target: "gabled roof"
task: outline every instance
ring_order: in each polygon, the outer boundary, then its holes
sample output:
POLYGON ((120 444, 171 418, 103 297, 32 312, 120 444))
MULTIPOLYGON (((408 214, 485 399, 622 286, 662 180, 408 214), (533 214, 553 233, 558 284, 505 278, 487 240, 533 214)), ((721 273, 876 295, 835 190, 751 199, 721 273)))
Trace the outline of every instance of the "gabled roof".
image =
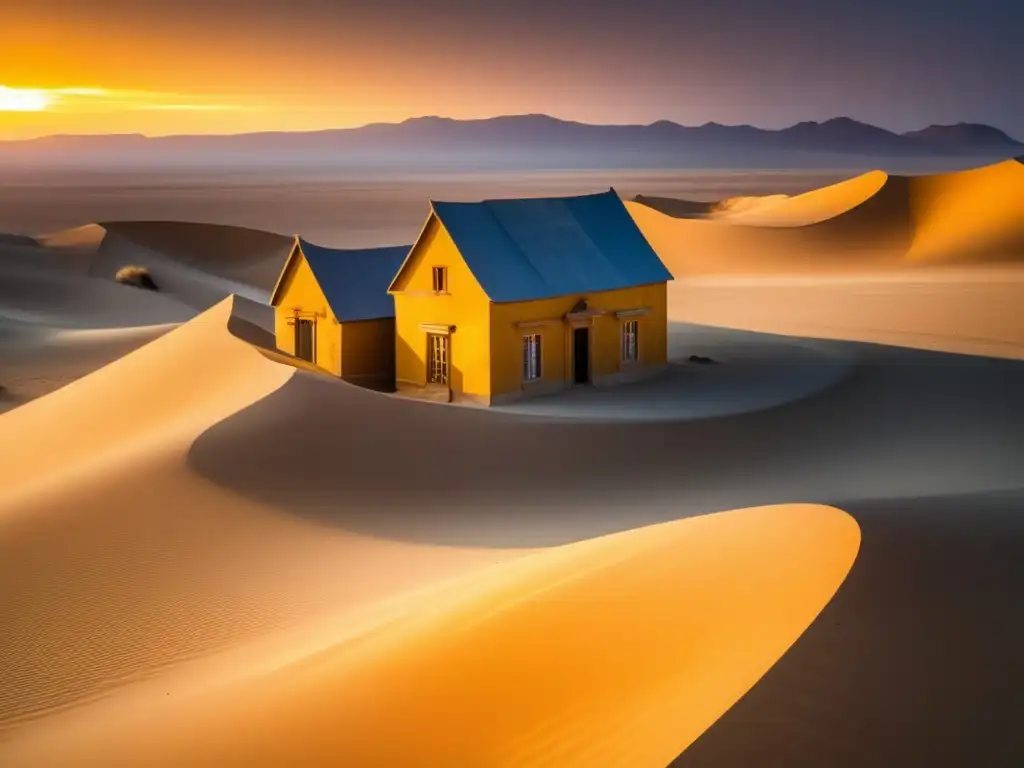
POLYGON ((284 266, 272 294, 270 304, 275 305, 285 277, 298 253, 304 256, 332 311, 339 322, 346 322, 395 317, 394 300, 387 292, 387 287, 410 251, 410 245, 351 250, 328 248, 316 245, 297 237, 295 245, 284 266))
POLYGON ((432 213, 444 226, 485 293, 493 302, 511 302, 618 289, 668 281, 673 278, 642 234, 613 188, 604 193, 572 197, 487 200, 473 203, 431 201, 432 213))

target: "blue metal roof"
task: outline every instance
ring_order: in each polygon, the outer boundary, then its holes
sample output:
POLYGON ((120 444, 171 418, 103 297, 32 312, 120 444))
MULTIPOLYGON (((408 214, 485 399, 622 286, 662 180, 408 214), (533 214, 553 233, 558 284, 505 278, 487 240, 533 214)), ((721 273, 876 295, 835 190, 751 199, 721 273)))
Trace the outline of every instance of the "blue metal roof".
POLYGON ((411 249, 411 245, 355 250, 333 249, 315 245, 299 238, 299 245, 338 322, 346 322, 395 317, 394 298, 387 293, 388 286, 411 249))
POLYGON ((489 298, 495 302, 512 302, 610 290, 662 282, 673 278, 640 231, 615 191, 611 189, 604 193, 572 197, 486 200, 478 203, 432 202, 433 211, 451 236, 470 269, 489 298))

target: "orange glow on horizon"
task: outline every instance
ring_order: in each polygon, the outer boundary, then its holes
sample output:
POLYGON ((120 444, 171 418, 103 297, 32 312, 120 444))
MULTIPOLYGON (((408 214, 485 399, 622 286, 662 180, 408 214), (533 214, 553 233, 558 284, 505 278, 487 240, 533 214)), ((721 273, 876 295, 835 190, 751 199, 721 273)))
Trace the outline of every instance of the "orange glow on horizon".
POLYGON ((32 88, 16 88, 0 85, 0 111, 40 112, 44 111, 74 113, 108 113, 130 111, 162 110, 177 111, 226 111, 243 109, 243 105, 223 102, 220 97, 207 95, 190 95, 143 90, 113 89, 93 87, 32 88))
MULTIPOLYGON (((11 89, 41 91, 53 99, 44 110, 32 112, 0 111, 0 141, 26 139, 57 134, 139 134, 150 136, 185 134, 232 134, 265 131, 304 131, 355 127, 378 122, 397 123, 414 116, 437 115, 458 119, 486 118, 501 114, 540 112, 587 121, 599 121, 611 115, 565 103, 569 82, 534 76, 532 68, 512 60, 496 62, 497 70, 465 66, 468 53, 426 45, 422 39, 390 39, 383 45, 377 36, 343 30, 336 35, 306 34, 300 51, 281 36, 280 29, 249 25, 239 29, 237 17, 192 27, 164 19, 161 23, 147 15, 113 18, 100 8, 88 15, 52 15, 40 9, 0 10, 0 26, 7 27, 7 41, 0 49, 0 83, 11 89)), ((604 82, 604 92, 612 92, 613 84, 604 82)))

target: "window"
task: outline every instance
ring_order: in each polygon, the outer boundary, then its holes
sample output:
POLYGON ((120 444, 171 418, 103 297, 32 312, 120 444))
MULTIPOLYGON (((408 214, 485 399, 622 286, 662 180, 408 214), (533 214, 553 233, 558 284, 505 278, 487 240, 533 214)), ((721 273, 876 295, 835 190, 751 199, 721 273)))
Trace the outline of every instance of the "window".
POLYGON ((438 293, 446 293, 448 289, 447 284, 447 267, 432 267, 433 292, 438 293))
POLYGON ((541 364, 542 362, 541 337, 539 334, 529 335, 524 337, 523 349, 523 377, 524 381, 533 381, 541 378, 542 372, 541 364))
POLYGON ((622 362, 634 362, 638 360, 638 322, 634 320, 623 323, 622 328, 621 356, 622 362))
POLYGON ((449 380, 448 373, 448 337, 431 333, 428 337, 428 366, 427 379, 429 384, 436 384, 447 385, 449 380))
POLYGON ((315 363, 315 321, 311 319, 302 319, 296 318, 294 322, 295 334, 294 353, 296 357, 310 362, 315 363))

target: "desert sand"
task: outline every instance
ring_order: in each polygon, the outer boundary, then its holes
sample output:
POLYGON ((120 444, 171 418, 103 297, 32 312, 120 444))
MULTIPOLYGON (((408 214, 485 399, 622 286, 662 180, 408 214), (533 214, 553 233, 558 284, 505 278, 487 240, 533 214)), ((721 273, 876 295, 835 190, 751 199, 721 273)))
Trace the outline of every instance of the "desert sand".
POLYGON ((876 171, 800 195, 745 199, 737 212, 730 211, 730 201, 688 213, 669 202, 660 205, 675 216, 637 202, 626 203, 639 226, 678 278, 696 275, 798 273, 814 274, 889 270, 924 264, 1019 263, 1024 249, 1024 161, 1009 160, 974 170, 923 176, 895 176, 876 171))
POLYGON ((280 241, 257 232, 181 224, 110 223, 0 245, 0 384, 13 383, 0 399, 0 681, 0 764, 13 766, 140 765, 412 765, 809 766, 1013 764, 1023 756, 1015 733, 1024 669, 1019 662, 1024 433, 1024 330, 1017 319, 1024 167, 1012 162, 962 174, 900 179, 878 173, 801 196, 744 197, 672 217, 636 203, 629 208, 678 278, 670 290, 672 369, 663 378, 608 393, 569 393, 523 408, 484 410, 417 402, 354 388, 271 351, 261 294, 280 241), (114 284, 110 278, 126 257, 151 263, 158 293, 114 284), (692 352, 716 358, 713 367, 685 363, 692 352))

